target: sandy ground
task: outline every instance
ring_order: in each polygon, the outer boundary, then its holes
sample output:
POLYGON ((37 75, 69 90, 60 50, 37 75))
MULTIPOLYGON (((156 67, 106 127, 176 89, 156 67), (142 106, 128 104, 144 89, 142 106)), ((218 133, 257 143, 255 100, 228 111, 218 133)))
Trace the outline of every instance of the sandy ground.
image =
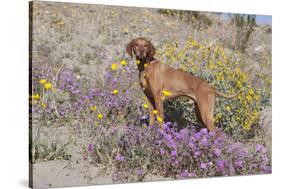
MULTIPOLYGON (((37 163, 33 165, 33 183, 34 183, 33 187, 42 189, 46 188, 59 187, 77 186, 96 185, 100 185, 113 184, 110 174, 102 174, 102 167, 92 166, 90 167, 84 162, 77 163, 77 162, 62 160, 53 160, 55 161, 50 161, 37 163), (89 174, 92 179, 90 180, 85 177, 85 171, 87 176, 89 174)), ((154 175, 148 175, 144 178, 143 182, 166 181, 175 180, 168 177, 161 177, 154 175)))
POLYGON ((83 163, 78 163, 70 161, 58 160, 36 163, 33 168, 34 184, 34 188, 45 188, 54 187, 77 186, 87 185, 108 184, 112 184, 111 175, 98 176, 99 174, 100 168, 94 166, 90 168, 91 175, 95 178, 91 183, 84 177, 83 170, 87 169, 83 163))

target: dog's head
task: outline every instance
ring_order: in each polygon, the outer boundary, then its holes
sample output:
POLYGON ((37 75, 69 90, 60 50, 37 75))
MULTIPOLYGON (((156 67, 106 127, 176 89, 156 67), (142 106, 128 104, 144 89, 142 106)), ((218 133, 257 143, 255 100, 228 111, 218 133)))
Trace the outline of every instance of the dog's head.
POLYGON ((156 51, 155 47, 154 47, 150 41, 144 38, 140 37, 134 39, 129 42, 126 48, 127 53, 132 57, 133 55, 134 54, 138 60, 147 58, 151 58, 155 55, 156 51))

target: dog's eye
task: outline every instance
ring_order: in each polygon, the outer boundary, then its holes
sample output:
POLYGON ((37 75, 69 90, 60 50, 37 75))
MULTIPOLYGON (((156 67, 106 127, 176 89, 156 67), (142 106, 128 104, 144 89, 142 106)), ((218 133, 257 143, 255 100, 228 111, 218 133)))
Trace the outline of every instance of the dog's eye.
POLYGON ((135 44, 135 46, 140 46, 137 44, 135 44))

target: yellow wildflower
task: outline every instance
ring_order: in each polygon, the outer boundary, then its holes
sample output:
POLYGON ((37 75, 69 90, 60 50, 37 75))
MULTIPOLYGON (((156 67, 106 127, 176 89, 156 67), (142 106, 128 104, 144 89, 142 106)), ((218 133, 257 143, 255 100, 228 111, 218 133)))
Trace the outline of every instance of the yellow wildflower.
POLYGON ((237 75, 240 75, 241 73, 241 69, 238 67, 236 67, 234 71, 234 73, 235 71, 237 75))
POLYGON ((147 125, 142 126, 146 129, 147 127, 147 125))
POLYGON ((140 60, 136 60, 136 64, 139 65, 140 64, 140 60))
POLYGON ((57 25, 64 25, 65 24, 62 20, 61 22, 57 22, 57 25))
POLYGON ((172 93, 171 92, 167 90, 164 90, 162 91, 163 95, 167 97, 172 95, 172 93))
POLYGON ((129 33, 129 29, 128 28, 124 28, 123 31, 125 33, 129 33))
POLYGON ((250 95, 254 95, 254 93, 253 89, 250 89, 249 92, 250 95))
POLYGON ((153 114, 156 114, 154 115, 158 114, 158 111, 157 110, 153 110, 153 114))
POLYGON ((148 67, 148 64, 144 64, 144 68, 148 67))
POLYGON ((44 84, 47 82, 45 79, 41 79, 40 78, 39 83, 43 85, 44 84))
POLYGON ((35 94, 30 97, 35 100, 39 100, 40 99, 40 95, 39 94, 35 94))
POLYGON ((252 101, 252 99, 253 99, 251 95, 247 95, 246 98, 248 101, 252 101))
POLYGON ((118 90, 116 88, 114 91, 113 89, 113 94, 116 95, 118 94, 118 90))
POLYGON ((118 69, 118 65, 114 63, 111 65, 111 69, 114 71, 118 69))
POLYGON ((123 60, 119 63, 123 66, 127 65, 127 64, 126 60, 123 60))
POLYGON ((260 96, 256 94, 254 94, 253 97, 255 100, 259 100, 260 98, 260 96))
POLYGON ((255 118, 259 116, 259 113, 255 110, 253 113, 253 117, 255 118))
POLYGON ((91 107, 90 108, 91 111, 96 111, 97 107, 98 106, 93 106, 91 107))
POLYGON ((239 81, 237 81, 236 85, 238 88, 242 88, 242 83, 239 81))
POLYGON ((244 129, 248 131, 250 130, 251 126, 251 121, 247 121, 243 126, 244 129))
POLYGON ((160 123, 164 122, 163 121, 163 119, 159 116, 157 116, 157 121, 160 123))
POLYGON ((46 108, 46 104, 43 102, 41 102, 41 106, 44 108, 46 108))
POLYGON ((221 60, 218 60, 217 64, 221 66, 223 65, 221 60))
POLYGON ((48 82, 44 84, 44 88, 47 90, 51 90, 52 88, 52 84, 49 82, 48 82))
POLYGON ((219 81, 224 81, 224 76, 222 72, 218 72, 220 73, 216 74, 216 79, 219 81))
POLYGON ((97 118, 100 120, 104 119, 103 118, 103 113, 102 115, 101 113, 97 115, 97 118))
POLYGON ((215 120, 216 122, 222 118, 222 114, 220 113, 219 113, 215 116, 215 120))
POLYGON ((149 107, 148 104, 143 104, 143 107, 146 109, 149 107))
POLYGON ((216 67, 216 65, 215 64, 211 62, 211 63, 208 64, 208 68, 211 69, 215 69, 216 67))
POLYGON ((228 112, 229 111, 231 110, 230 106, 226 106, 225 108, 228 112))
POLYGON ((29 102, 32 104, 37 104, 39 102, 37 100, 33 100, 29 102))

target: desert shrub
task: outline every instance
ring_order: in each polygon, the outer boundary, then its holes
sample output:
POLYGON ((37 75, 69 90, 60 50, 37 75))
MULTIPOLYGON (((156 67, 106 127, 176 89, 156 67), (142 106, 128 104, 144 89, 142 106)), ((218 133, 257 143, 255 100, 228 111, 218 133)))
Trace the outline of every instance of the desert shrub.
MULTIPOLYGON (((267 93, 264 93, 264 88, 254 88, 249 79, 249 75, 245 72, 243 70, 246 64, 238 54, 234 53, 226 53, 224 49, 219 46, 210 46, 201 44, 189 37, 183 44, 176 42, 167 42, 163 47, 158 50, 157 57, 163 62, 205 80, 217 89, 227 94, 238 93, 237 97, 230 99, 226 99, 222 97, 217 98, 215 113, 215 119, 216 125, 223 129, 227 133, 238 139, 249 137, 252 126, 257 125, 259 118, 259 112, 268 104, 267 101, 269 96, 266 97, 262 94, 266 94, 270 95, 270 89, 267 88, 267 93)), ((188 104, 182 100, 180 104, 176 101, 170 102, 170 109, 177 109, 190 110, 195 107, 185 105, 188 104)), ((186 113, 182 115, 188 121, 196 120, 194 113, 186 113)))
POLYGON ((179 130, 173 127, 172 123, 169 122, 165 124, 164 129, 160 129, 157 127, 143 127, 127 126, 120 128, 113 127, 109 128, 100 127, 96 128, 100 134, 96 134, 92 143, 85 147, 85 158, 92 164, 106 164, 115 171, 112 175, 113 182, 142 181, 147 174, 153 174, 165 177, 174 178, 192 178, 201 177, 258 174, 271 173, 270 162, 268 158, 266 149, 261 144, 253 144, 247 145, 235 142, 223 133, 219 135, 213 132, 209 132, 205 128, 197 132, 194 128, 186 128, 179 130))
POLYGON ((233 26, 233 36, 232 38, 234 39, 232 43, 232 47, 236 50, 241 50, 239 51, 245 52, 245 50, 247 47, 247 45, 251 35, 255 29, 256 24, 256 20, 255 15, 244 15, 234 14, 230 16, 231 18, 231 23, 233 26))

